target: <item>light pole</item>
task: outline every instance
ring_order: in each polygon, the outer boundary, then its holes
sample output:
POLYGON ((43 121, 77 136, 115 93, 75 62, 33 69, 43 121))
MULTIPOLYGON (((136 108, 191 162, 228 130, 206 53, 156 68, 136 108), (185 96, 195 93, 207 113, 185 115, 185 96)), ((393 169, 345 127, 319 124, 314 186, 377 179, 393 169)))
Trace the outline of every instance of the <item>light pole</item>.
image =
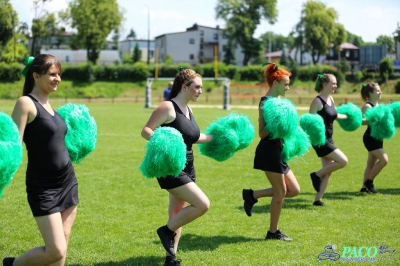
POLYGON ((149 66, 150 62, 150 10, 148 5, 146 5, 146 6, 148 10, 148 30, 147 47, 147 63, 149 66))

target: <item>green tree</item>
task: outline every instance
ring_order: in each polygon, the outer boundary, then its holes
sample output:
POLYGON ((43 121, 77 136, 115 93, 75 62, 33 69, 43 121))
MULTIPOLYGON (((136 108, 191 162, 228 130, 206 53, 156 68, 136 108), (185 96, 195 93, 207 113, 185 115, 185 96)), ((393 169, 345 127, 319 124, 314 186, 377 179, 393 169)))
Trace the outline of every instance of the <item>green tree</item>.
POLYGON ((224 34, 226 34, 233 45, 240 45, 244 54, 243 65, 247 65, 251 58, 258 57, 261 46, 261 42, 253 37, 254 33, 262 18, 267 19, 271 25, 277 20, 276 0, 218 0, 216 8, 216 18, 220 18, 225 20, 226 27, 224 30, 224 34))
POLYGON ((95 64, 99 56, 100 51, 103 47, 107 37, 113 30, 118 30, 122 22, 123 14, 118 5, 117 0, 72 0, 69 4, 71 18, 72 20, 72 27, 77 29, 77 36, 82 42, 87 51, 87 57, 89 61, 95 64))
POLYGON ((235 61, 235 57, 234 52, 235 48, 231 41, 228 40, 228 44, 224 47, 224 54, 223 61, 226 65, 233 64, 235 61))
POLYGON ((0 52, 1 50, 1 46, 5 46, 8 42, 14 35, 13 35, 16 25, 18 25, 18 15, 10 3, 9 0, 0 0, 0 52))
POLYGON ((134 30, 132 29, 130 29, 130 31, 126 38, 131 38, 136 39, 136 34, 134 30))
POLYGON ((321 55, 326 55, 331 44, 334 44, 334 51, 339 51, 341 42, 342 44, 346 38, 346 32, 344 26, 341 24, 336 22, 337 18, 337 13, 333 8, 329 8, 322 2, 314 0, 308 0, 303 6, 301 20, 296 26, 296 45, 302 45, 303 51, 310 51, 314 64, 318 62, 321 55))
POLYGON ((134 49, 132 58, 133 62, 134 63, 135 63, 141 60, 141 55, 142 57, 141 50, 140 51, 139 46, 137 42, 136 43, 134 49))
MULTIPOLYGON (((260 38, 262 42, 263 47, 267 47, 268 48, 269 46, 270 38, 271 40, 271 51, 267 51, 269 52, 273 52, 276 51, 283 50, 285 44, 288 49, 289 49, 293 48, 294 44, 294 40, 293 36, 290 35, 286 37, 284 35, 278 34, 268 31, 260 36, 260 38)), ((266 51, 269 49, 265 49, 263 49, 266 51)))
POLYGON ((287 49, 285 43, 282 49, 282 54, 280 58, 280 62, 278 62, 282 65, 288 66, 289 64, 289 60, 287 54, 287 49))
POLYGON ((363 39, 361 38, 363 37, 358 36, 347 31, 346 32, 346 41, 353 44, 358 47, 362 46, 364 43, 363 39))
POLYGON ((381 35, 377 37, 376 43, 382 45, 382 44, 386 45, 386 48, 388 52, 395 52, 395 39, 393 37, 385 35, 381 35))
POLYGON ((389 78, 394 72, 394 70, 393 61, 388 58, 385 58, 381 60, 379 64, 379 72, 382 79, 386 82, 389 78))
POLYGON ((113 46, 112 49, 114 50, 118 50, 119 41, 120 37, 119 29, 115 30, 114 29, 114 33, 112 37, 113 42, 113 46))

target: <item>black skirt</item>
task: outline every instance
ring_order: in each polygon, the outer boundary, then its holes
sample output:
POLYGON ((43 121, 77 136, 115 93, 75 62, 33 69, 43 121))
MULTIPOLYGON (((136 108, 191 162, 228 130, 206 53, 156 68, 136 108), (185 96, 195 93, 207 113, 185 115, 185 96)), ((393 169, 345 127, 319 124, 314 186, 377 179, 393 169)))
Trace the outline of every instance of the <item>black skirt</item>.
POLYGON ((372 137, 368 134, 364 133, 363 138, 363 142, 365 147, 369 152, 375 150, 384 148, 383 147, 383 142, 382 140, 378 140, 372 137))
POLYGON ((266 138, 261 139, 257 147, 255 152, 254 163, 254 169, 284 174, 288 173, 290 170, 290 168, 282 159, 283 139, 270 139, 266 138))
POLYGON ((171 189, 179 187, 189 183, 197 181, 196 180, 196 178, 194 164, 194 160, 193 151, 191 150, 186 152, 186 157, 187 159, 185 167, 180 173, 177 177, 173 176, 169 176, 157 178, 157 180, 159 184, 162 189, 171 189))
POLYGON ((324 145, 322 146, 312 146, 316 152, 319 158, 320 157, 324 157, 332 152, 338 148, 334 145, 334 143, 333 139, 326 139, 326 141, 324 145))
POLYGON ((34 217, 44 216, 63 211, 79 203, 78 194, 78 185, 73 166, 70 161, 64 168, 57 170, 44 173, 41 171, 35 171, 31 170, 27 171, 26 185, 27 197, 32 213, 34 217))

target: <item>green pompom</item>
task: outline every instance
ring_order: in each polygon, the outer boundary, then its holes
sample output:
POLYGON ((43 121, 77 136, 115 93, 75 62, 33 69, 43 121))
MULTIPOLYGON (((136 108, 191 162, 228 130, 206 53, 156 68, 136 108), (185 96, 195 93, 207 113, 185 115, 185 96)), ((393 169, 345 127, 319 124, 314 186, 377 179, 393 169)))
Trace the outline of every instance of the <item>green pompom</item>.
POLYGON ((90 153, 95 149, 97 140, 97 125, 94 118, 90 114, 88 109, 85 105, 81 104, 74 104, 68 103, 56 109, 58 114, 59 114, 66 124, 68 129, 67 133, 65 137, 65 142, 71 161, 75 163, 80 163, 90 153))
POLYGON ((299 157, 305 154, 308 150, 310 146, 310 142, 308 137, 307 135, 299 125, 291 135, 284 138, 284 143, 282 151, 282 160, 287 163, 288 162, 292 159, 296 157, 299 157))
POLYGON ((264 101, 264 105, 262 107, 262 115, 266 124, 265 129, 267 131, 270 133, 273 139, 279 138, 283 138, 290 135, 291 133, 295 131, 298 125, 298 113, 296 108, 294 104, 290 100, 283 98, 283 99, 276 97, 271 97, 264 101))
POLYGON ((376 139, 381 140, 385 139, 389 139, 393 137, 395 133, 394 118, 390 108, 386 105, 382 104, 381 105, 368 109, 365 114, 365 117, 371 127, 371 136, 376 139))
POLYGON ((151 136, 150 139, 146 144, 146 153, 143 161, 139 168, 139 169, 146 178, 173 176, 178 176, 181 171, 185 168, 186 160, 186 147, 181 133, 173 127, 158 127, 151 136))
POLYGON ((342 129, 346 131, 354 131, 358 129, 361 126, 362 122, 362 117, 363 117, 361 109, 353 103, 349 102, 350 103, 344 104, 342 105, 337 108, 337 112, 341 114, 347 115, 347 119, 341 120, 337 119, 337 121, 342 129))
POLYGON ((390 104, 389 105, 390 108, 395 121, 394 125, 395 125, 396 128, 400 128, 400 101, 398 101, 390 104))
POLYGON ((3 191, 5 187, 11 183, 12 179, 19 167, 21 163, 22 159, 22 145, 18 129, 16 125, 10 116, 0 111, 0 198, 2 197, 3 191))
POLYGON ((318 114, 313 114, 307 113, 300 116, 300 125, 303 130, 304 130, 309 137, 311 144, 315 146, 321 146, 325 144, 326 140, 325 132, 326 130, 324 122, 322 117, 318 114))
POLYGON ((226 116, 220 118, 214 123, 217 123, 224 127, 230 128, 234 130, 239 139, 239 145, 237 151, 245 148, 249 146, 253 140, 255 135, 255 128, 253 124, 250 120, 249 117, 243 114, 239 114, 234 112, 226 116))
POLYGON ((209 134, 213 135, 212 141, 207 143, 201 144, 198 145, 199 149, 199 153, 203 155, 214 159, 219 162, 224 161, 232 157, 237 150, 239 149, 240 145, 240 140, 238 135, 233 128, 227 126, 224 122, 225 118, 221 118, 212 122, 206 130, 204 134, 209 134))

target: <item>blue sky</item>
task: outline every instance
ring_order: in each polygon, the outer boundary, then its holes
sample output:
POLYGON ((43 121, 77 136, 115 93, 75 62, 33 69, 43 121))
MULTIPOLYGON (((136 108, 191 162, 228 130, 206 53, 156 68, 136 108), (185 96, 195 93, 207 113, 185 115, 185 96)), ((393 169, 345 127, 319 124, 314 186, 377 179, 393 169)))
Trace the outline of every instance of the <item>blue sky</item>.
MULTIPOLYGON (((224 21, 215 19, 215 8, 217 4, 217 0, 203 0, 199 1, 189 0, 117 0, 119 5, 125 10, 125 19, 123 23, 123 36, 125 37, 132 27, 140 39, 147 39, 148 33, 148 28, 150 28, 150 38, 167 33, 178 32, 184 31, 195 23, 205 26, 214 27, 217 25, 224 27, 224 21), (148 18, 150 18, 150 27, 148 27, 148 18)), ((338 22, 343 24, 346 29, 352 33, 361 36, 364 41, 374 42, 379 35, 387 35, 391 36, 397 27, 397 23, 400 23, 400 0, 324 0, 323 2, 337 11, 339 15, 338 22)), ((277 0, 278 14, 278 21, 272 26, 265 22, 261 23, 256 30, 255 37, 259 37, 263 33, 271 30, 275 33, 279 33, 283 35, 287 36, 299 20, 302 7, 305 0, 277 0)), ((30 25, 35 13, 32 0, 9 0, 19 15, 20 21, 26 22, 30 25)), ((56 12, 66 8, 69 0, 49 0, 45 4, 44 8, 51 12, 56 12)))

